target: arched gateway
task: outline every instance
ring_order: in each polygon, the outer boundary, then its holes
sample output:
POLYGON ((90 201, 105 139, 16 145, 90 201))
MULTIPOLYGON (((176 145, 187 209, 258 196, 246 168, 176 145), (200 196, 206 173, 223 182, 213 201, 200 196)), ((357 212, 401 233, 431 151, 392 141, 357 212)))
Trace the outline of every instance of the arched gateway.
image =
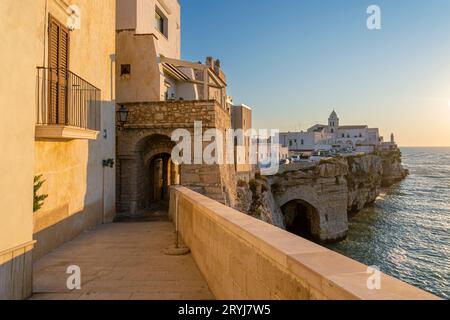
POLYGON ((171 158, 172 151, 176 143, 171 140, 173 131, 179 129, 187 130, 191 135, 191 144, 194 145, 194 121, 202 121, 203 131, 214 128, 223 132, 231 126, 229 113, 214 101, 177 101, 165 102, 132 103, 126 104, 129 114, 127 123, 122 129, 117 131, 117 175, 116 179, 117 189, 117 210, 120 216, 139 216, 155 203, 168 203, 170 186, 180 184, 195 190, 223 203, 233 205, 236 193, 235 189, 233 165, 217 164, 208 165, 204 164, 175 164, 171 158))

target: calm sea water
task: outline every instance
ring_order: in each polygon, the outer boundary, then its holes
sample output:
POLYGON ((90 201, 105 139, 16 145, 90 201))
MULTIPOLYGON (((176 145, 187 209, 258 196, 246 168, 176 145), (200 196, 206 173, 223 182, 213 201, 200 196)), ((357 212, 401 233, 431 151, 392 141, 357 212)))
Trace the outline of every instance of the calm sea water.
POLYGON ((446 299, 450 299, 450 148, 402 148, 404 165, 410 170, 410 176, 402 182, 384 191, 380 196, 373 207, 366 208, 350 220, 348 238, 341 243, 328 246, 332 249, 367 265, 375 265, 381 268, 381 271, 446 299))

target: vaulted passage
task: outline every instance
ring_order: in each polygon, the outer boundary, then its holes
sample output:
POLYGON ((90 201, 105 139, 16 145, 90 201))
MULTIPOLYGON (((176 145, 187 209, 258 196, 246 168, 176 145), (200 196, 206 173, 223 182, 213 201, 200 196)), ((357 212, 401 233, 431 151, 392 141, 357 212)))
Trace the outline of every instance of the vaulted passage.
POLYGON ((146 166, 148 170, 147 174, 145 175, 146 179, 145 183, 146 187, 144 192, 147 206, 150 207, 154 204, 159 203, 167 203, 169 199, 169 187, 172 185, 177 184, 178 167, 172 163, 170 154, 164 153, 155 156, 148 161, 146 166))
POLYGON ((162 135, 152 135, 143 140, 139 145, 141 163, 137 170, 138 178, 138 193, 140 200, 140 209, 150 208, 156 204, 168 204, 169 196, 169 186, 179 183, 179 167, 172 162, 171 153, 174 144, 169 137, 162 135))
POLYGON ((313 240, 317 239, 317 232, 319 224, 319 216, 317 210, 313 206, 306 202, 302 200, 293 200, 282 206, 282 210, 287 231, 302 237, 309 240, 313 240))
POLYGON ((118 186, 117 190, 118 200, 118 211, 124 217, 132 216, 133 217, 145 215, 150 209, 159 208, 164 208, 168 206, 170 193, 170 186, 180 184, 181 167, 173 163, 171 156, 172 150, 175 145, 171 140, 169 136, 162 134, 150 134, 141 138, 135 145, 133 152, 129 156, 120 156, 117 166, 117 174, 118 186))

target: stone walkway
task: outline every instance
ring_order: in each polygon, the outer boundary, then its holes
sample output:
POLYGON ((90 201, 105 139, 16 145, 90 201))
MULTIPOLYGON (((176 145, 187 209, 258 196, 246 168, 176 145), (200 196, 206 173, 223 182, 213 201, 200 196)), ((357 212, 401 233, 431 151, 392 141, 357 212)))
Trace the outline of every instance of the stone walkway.
POLYGON ((160 221, 156 222, 118 223, 101 226, 94 231, 83 234, 72 241, 63 245, 34 264, 34 294, 31 299, 55 299, 59 300, 70 299, 93 300, 99 299, 118 300, 171 300, 184 299, 193 300, 214 299, 203 277, 190 254, 185 256, 168 256, 164 254, 164 250, 174 244, 175 235, 173 225, 169 222, 160 221), (76 265, 81 268, 81 290, 69 291, 66 286, 66 281, 70 275, 66 274, 67 266, 76 265))

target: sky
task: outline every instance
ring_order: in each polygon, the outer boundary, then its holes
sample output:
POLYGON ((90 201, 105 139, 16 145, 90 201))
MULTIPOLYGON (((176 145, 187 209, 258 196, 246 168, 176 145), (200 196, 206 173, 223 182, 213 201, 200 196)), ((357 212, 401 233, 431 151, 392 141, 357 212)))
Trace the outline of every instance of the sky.
POLYGON ((283 131, 305 130, 316 123, 326 124, 329 114, 335 109, 342 125, 363 124, 379 128, 386 141, 393 132, 400 146, 450 146, 450 0, 222 0, 180 0, 182 13, 182 59, 192 61, 203 61, 207 55, 220 59, 228 80, 228 94, 233 97, 235 104, 245 103, 253 108, 253 128, 279 129, 283 131), (367 7, 374 4, 381 8, 381 30, 368 30, 367 25, 367 7))

